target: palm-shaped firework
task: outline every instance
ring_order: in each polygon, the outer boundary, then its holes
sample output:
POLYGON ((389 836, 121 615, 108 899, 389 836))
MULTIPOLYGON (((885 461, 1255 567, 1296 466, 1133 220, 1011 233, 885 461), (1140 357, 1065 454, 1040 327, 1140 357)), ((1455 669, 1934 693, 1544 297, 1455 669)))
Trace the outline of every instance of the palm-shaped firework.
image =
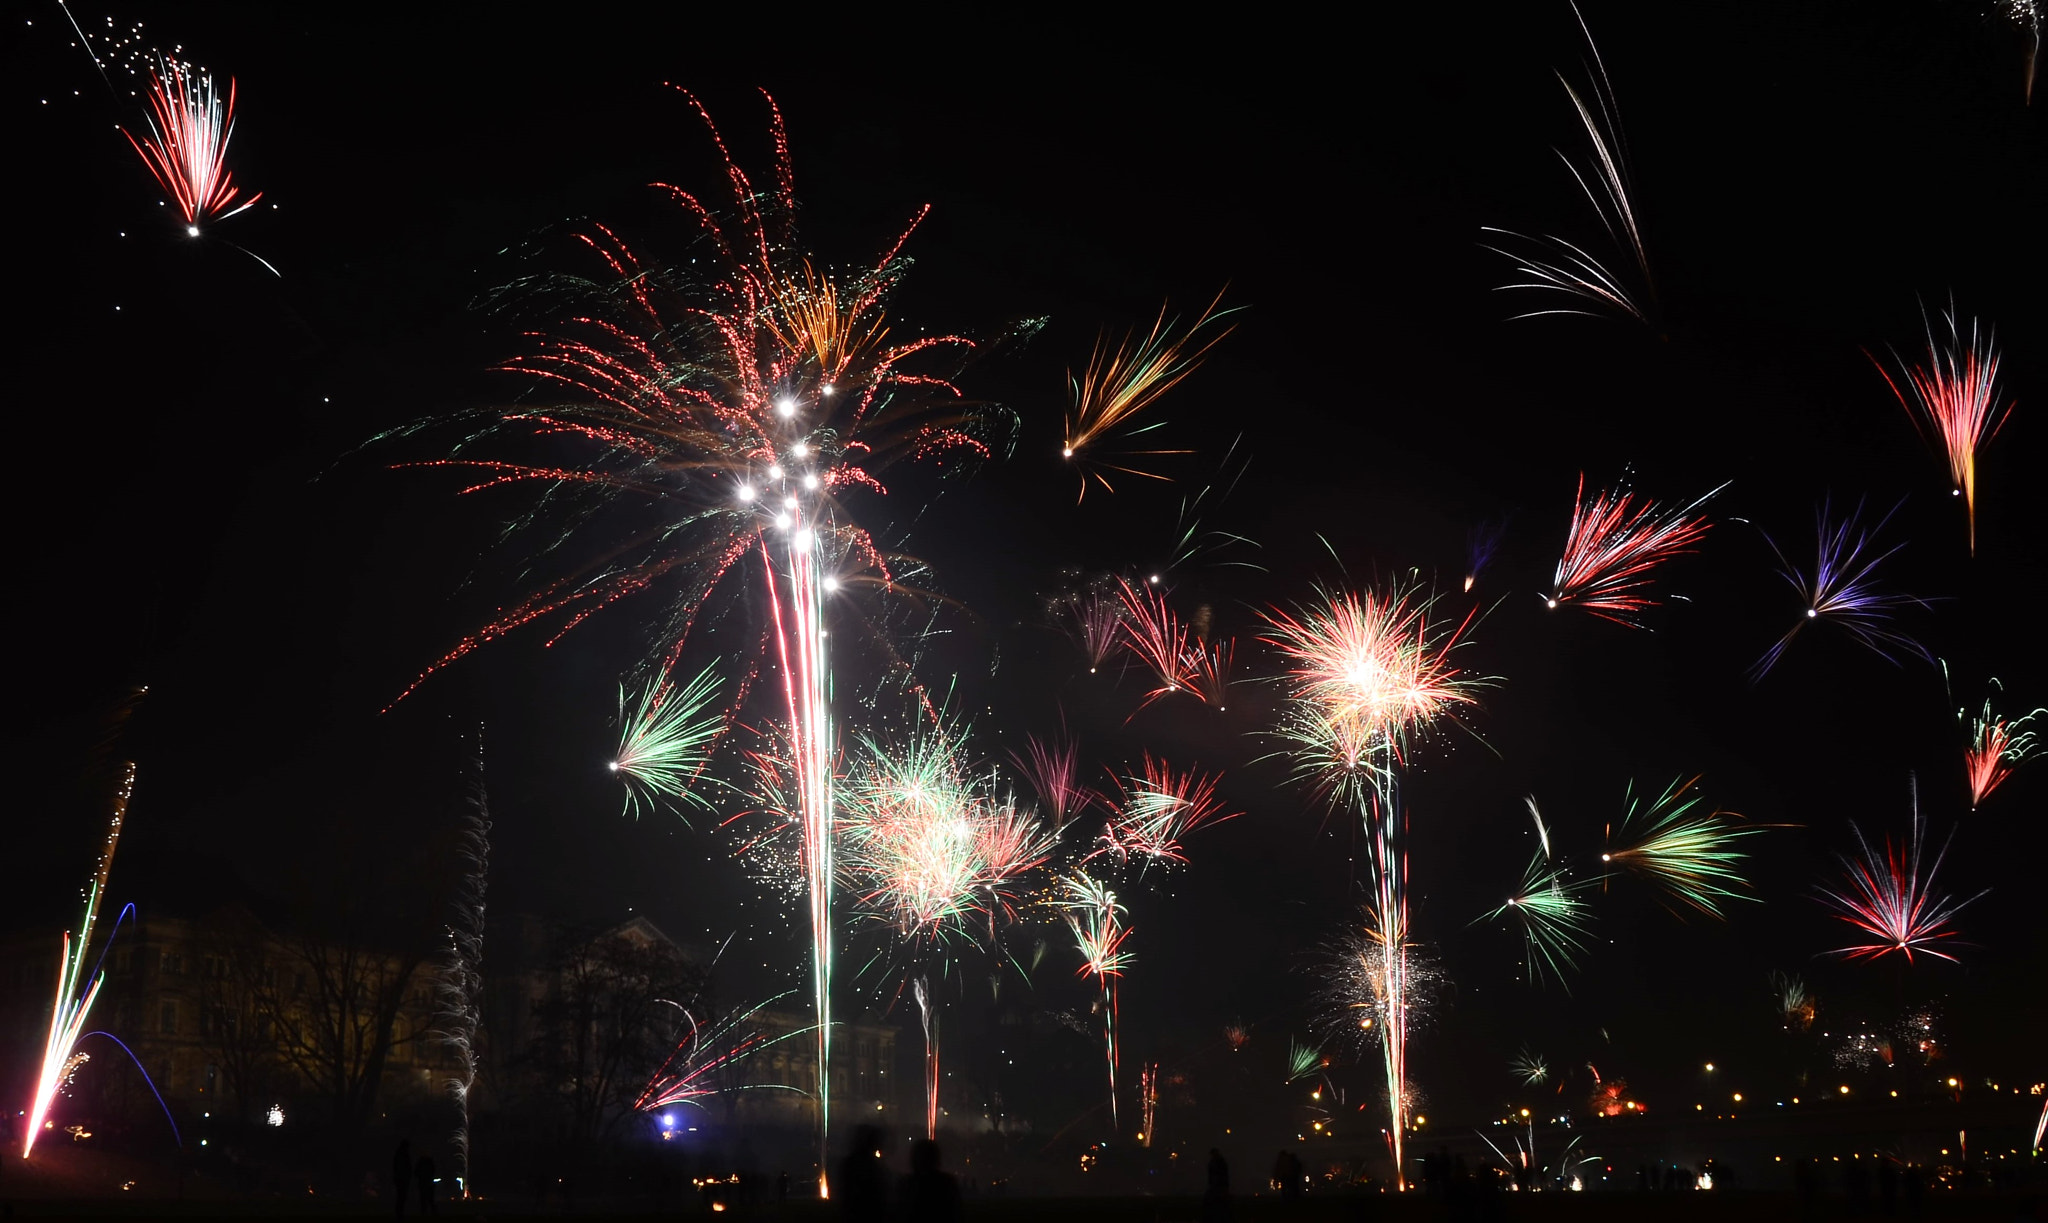
POLYGON ((1816 519, 1816 557, 1810 573, 1794 563, 1766 536, 1781 565, 1780 572, 1805 604, 1801 618, 1751 667, 1751 678, 1758 681, 1777 663, 1798 633, 1810 623, 1829 622, 1848 632, 1858 643, 1896 664, 1899 654, 1911 654, 1931 662, 1931 655, 1917 642, 1891 626, 1897 612, 1927 605, 1924 599, 1886 589, 1877 576, 1878 566, 1904 545, 1900 544, 1878 553, 1871 540, 1896 511, 1896 507, 1869 530, 1860 526, 1861 506, 1836 522, 1824 502, 1816 519))
POLYGON ((1133 958, 1122 946, 1132 931, 1121 924, 1125 910, 1113 891, 1092 876, 1079 874, 1063 878, 1061 906, 1066 910, 1066 919, 1084 961, 1077 975, 1096 978, 1101 990, 1112 1130, 1118 1125, 1117 981, 1133 958))
POLYGON ((576 236, 603 269, 596 277, 545 276, 519 282, 499 298, 505 308, 540 312, 530 351, 504 366, 534 383, 533 399, 488 416, 441 465, 474 475, 464 492, 537 484, 544 496, 522 523, 551 579, 446 653, 427 675, 523 625, 552 624, 556 637, 630 598, 652 609, 652 648, 638 713, 647 730, 629 730, 622 773, 659 793, 677 777, 675 743, 659 723, 696 733, 676 674, 695 623, 736 572, 756 582, 754 648, 723 652, 739 661, 736 706, 759 674, 772 669, 810 917, 822 1137, 829 1127, 832 823, 827 605, 844 586, 895 589, 900 569, 852 514, 852 495, 883 493, 882 474, 900 460, 974 459, 989 454, 997 417, 962 398, 951 373, 974 345, 957 335, 902 337, 885 308, 907 265, 899 256, 908 228, 873 262, 846 272, 825 271, 805 254, 795 231, 796 204, 786 134, 771 101, 774 179, 761 187, 736 162, 706 112, 690 98, 720 151, 731 203, 721 213, 684 189, 663 185, 699 238, 690 260, 653 265, 603 225, 576 236), (547 446, 543 457, 500 457, 486 448, 508 440, 547 446), (631 751, 665 737, 665 750, 631 751))
POLYGON ((1070 377, 1071 400, 1061 455, 1081 471, 1081 498, 1093 483, 1112 493, 1115 489, 1105 473, 1112 472, 1165 480, 1166 476, 1132 465, 1153 456, 1188 452, 1183 450, 1131 449, 1104 454, 1114 442, 1128 442, 1159 427, 1160 422, 1133 427, 1132 421, 1196 370, 1205 354, 1233 330, 1225 326, 1197 342, 1196 337, 1228 311, 1219 312, 1220 294, 1190 328, 1180 330, 1178 320, 1168 321, 1165 306, 1143 340, 1134 332, 1113 348, 1105 337, 1099 338, 1085 373, 1070 377))
POLYGON ((1707 517, 1693 512, 1727 486, 1721 485, 1682 508, 1668 506, 1623 489, 1602 489, 1588 499, 1582 472, 1565 548, 1556 567, 1552 591, 1543 597, 1549 609, 1576 605, 1617 623, 1640 628, 1638 614, 1655 604, 1647 591, 1650 571, 1676 555, 1693 551, 1710 526, 1707 517))
POLYGON ((2034 755, 2039 742, 2033 726, 2034 720, 2048 715, 2048 709, 2038 708, 2021 717, 2009 718, 1995 712, 1991 700, 1987 698, 1979 715, 1972 717, 1967 710, 1959 710, 1958 715, 1968 734, 1965 756, 1973 810, 1977 807, 2025 761, 2034 755))

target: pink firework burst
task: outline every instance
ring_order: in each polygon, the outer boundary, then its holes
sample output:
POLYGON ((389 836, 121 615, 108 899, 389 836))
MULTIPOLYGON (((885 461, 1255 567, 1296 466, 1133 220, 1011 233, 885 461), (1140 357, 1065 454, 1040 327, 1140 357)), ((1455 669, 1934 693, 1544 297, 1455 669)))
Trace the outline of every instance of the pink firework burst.
POLYGON ((2048 715, 2048 709, 2035 709, 2024 717, 2008 718, 1994 711, 1991 701, 1987 698, 1980 715, 1973 718, 1964 710, 1959 715, 1969 734, 1965 757, 1973 808, 1977 807, 2014 772, 2018 766, 2033 755, 2037 746, 2037 736, 2032 727, 2036 718, 2048 715))
POLYGON ((1024 752, 1011 754, 1012 761, 1026 781, 1031 784, 1055 830, 1061 828, 1072 818, 1096 800, 1096 792, 1079 782, 1078 743, 1064 736, 1049 743, 1034 736, 1028 736, 1024 752))
POLYGON ((1621 489, 1601 490, 1588 500, 1582 473, 1566 545, 1555 572, 1553 591, 1544 597, 1547 607, 1577 606, 1621 624, 1640 628, 1636 615, 1655 604, 1646 591, 1651 570, 1676 555, 1693 551, 1710 526, 1707 518, 1693 512, 1722 489, 1725 483, 1684 507, 1675 509, 1621 489))
POLYGON ((198 237, 201 225, 232 216, 252 206, 261 196, 260 192, 236 205, 238 194, 225 160, 234 124, 235 84, 231 77, 223 99, 208 72, 195 66, 160 56, 150 70, 148 134, 142 139, 122 130, 164 190, 170 194, 191 236, 198 237))
POLYGON ((1845 885, 1838 889, 1822 888, 1822 899, 1845 921, 1875 941, 1843 947, 1834 952, 1850 959, 1876 959, 1896 952, 1910 962, 1917 951, 1954 962, 1956 957, 1939 948, 1957 937, 1951 922, 1959 911, 1986 893, 1980 892, 1961 901, 1934 890, 1934 882, 1947 852, 1947 841, 1923 872, 1925 825, 1915 801, 1910 837, 1901 845, 1886 837, 1881 851, 1871 845, 1857 826, 1851 826, 1858 843, 1859 857, 1844 857, 1845 885))

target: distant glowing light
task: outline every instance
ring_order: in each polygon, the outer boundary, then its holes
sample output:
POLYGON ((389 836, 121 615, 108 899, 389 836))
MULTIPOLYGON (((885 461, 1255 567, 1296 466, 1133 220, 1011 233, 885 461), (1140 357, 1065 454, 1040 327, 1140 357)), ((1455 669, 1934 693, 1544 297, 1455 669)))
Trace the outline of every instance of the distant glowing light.
POLYGON ((778 464, 770 466, 769 473, 771 479, 779 480, 783 478, 785 474, 783 468, 778 464))
POLYGON ((756 495, 755 490, 749 485, 743 485, 739 486, 738 495, 738 499, 742 502, 749 502, 753 501, 756 495))
POLYGON ((774 524, 777 528, 787 530, 790 526, 793 520, 787 513, 778 513, 774 519, 774 524))
POLYGON ((267 1110, 265 1118, 268 1125, 272 1127, 281 1127, 285 1121, 285 1113, 280 1105, 274 1104, 267 1110))
POLYGON ((802 479, 803 487, 807 490, 815 490, 819 487, 820 483, 819 477, 814 473, 807 473, 802 479))
POLYGON ((779 415, 785 418, 793 417, 797 410, 797 404, 794 398, 784 397, 777 402, 776 409, 779 415))
POLYGON ((829 576, 823 580, 823 588, 828 592, 835 592, 839 589, 841 584, 838 578, 829 576))
POLYGON ((797 458, 801 458, 806 457, 809 452, 809 448, 806 442, 799 441, 793 444, 791 448, 792 455, 797 458))
POLYGON ((201 233, 200 228, 196 225, 188 225, 187 230, 188 236, 197 238, 201 233))

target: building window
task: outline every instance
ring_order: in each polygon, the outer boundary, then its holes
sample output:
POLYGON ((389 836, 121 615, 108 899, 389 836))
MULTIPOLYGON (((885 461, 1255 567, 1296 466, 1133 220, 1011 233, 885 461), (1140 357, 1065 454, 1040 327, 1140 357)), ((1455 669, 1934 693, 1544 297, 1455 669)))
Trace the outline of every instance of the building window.
POLYGON ((184 971, 184 962, 181 954, 166 950, 160 952, 159 967, 161 973, 168 975, 182 975, 184 971))
POLYGON ((178 1030, 177 1002, 167 1000, 160 1003, 159 1016, 159 1029, 161 1034, 168 1035, 176 1035, 178 1030))

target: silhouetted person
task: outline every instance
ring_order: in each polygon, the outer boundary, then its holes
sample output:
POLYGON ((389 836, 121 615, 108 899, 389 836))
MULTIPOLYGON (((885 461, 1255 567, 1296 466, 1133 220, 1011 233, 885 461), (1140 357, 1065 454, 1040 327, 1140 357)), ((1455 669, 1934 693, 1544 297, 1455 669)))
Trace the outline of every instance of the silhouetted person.
POLYGON ((1273 1178, 1283 1201, 1298 1201, 1303 1194, 1304 1169, 1300 1160, 1291 1151, 1281 1150, 1276 1157, 1273 1178))
POLYGON ((1890 1159, 1880 1160, 1877 1177, 1880 1206, 1883 1213, 1888 1216, 1896 1214, 1900 1187, 1898 1169, 1890 1159))
POLYGON ((1868 1167, 1858 1157, 1844 1162, 1844 1185, 1854 1213, 1867 1213, 1870 1202, 1870 1176, 1868 1167))
POLYGON ((430 1155, 422 1155, 417 1162, 415 1172, 419 1213, 423 1215, 437 1214, 435 1195, 436 1169, 435 1163, 430 1155))
POLYGON ((901 1217, 906 1223, 958 1223, 961 1207, 961 1188, 956 1178, 942 1170, 939 1144, 929 1139, 917 1139, 911 1144, 910 1159, 911 1172, 902 1180, 900 1189, 901 1217))
POLYGON ((785 1203, 789 1200, 790 1178, 787 1170, 777 1172, 776 1185, 777 1199, 778 1203, 785 1203))
POLYGON ((393 1180, 395 1217, 403 1217, 407 1198, 414 1172, 409 1139, 401 1139, 392 1158, 392 1174, 393 1180))
POLYGON ((1921 1209, 1921 1202, 1924 1189, 1924 1175, 1918 1165, 1909 1165, 1905 1170, 1903 1176, 1903 1194, 1908 1214, 1917 1218, 1921 1209))
POLYGON ((839 1201, 840 1217, 850 1223, 881 1223, 885 1217, 886 1191, 883 1168, 879 1156, 884 1137, 875 1126, 861 1125, 854 1128, 850 1147, 830 1185, 831 1195, 839 1201))
POLYGON ((1818 1171, 1812 1159, 1802 1159, 1795 1164, 1794 1171, 1795 1187, 1800 1197, 1806 1214, 1812 1215, 1818 1191, 1818 1171))
POLYGON ((1219 1149, 1212 1148, 1206 1167, 1206 1187, 1202 1202, 1201 1216, 1202 1223, 1227 1223, 1231 1217, 1228 1164, 1219 1149))

